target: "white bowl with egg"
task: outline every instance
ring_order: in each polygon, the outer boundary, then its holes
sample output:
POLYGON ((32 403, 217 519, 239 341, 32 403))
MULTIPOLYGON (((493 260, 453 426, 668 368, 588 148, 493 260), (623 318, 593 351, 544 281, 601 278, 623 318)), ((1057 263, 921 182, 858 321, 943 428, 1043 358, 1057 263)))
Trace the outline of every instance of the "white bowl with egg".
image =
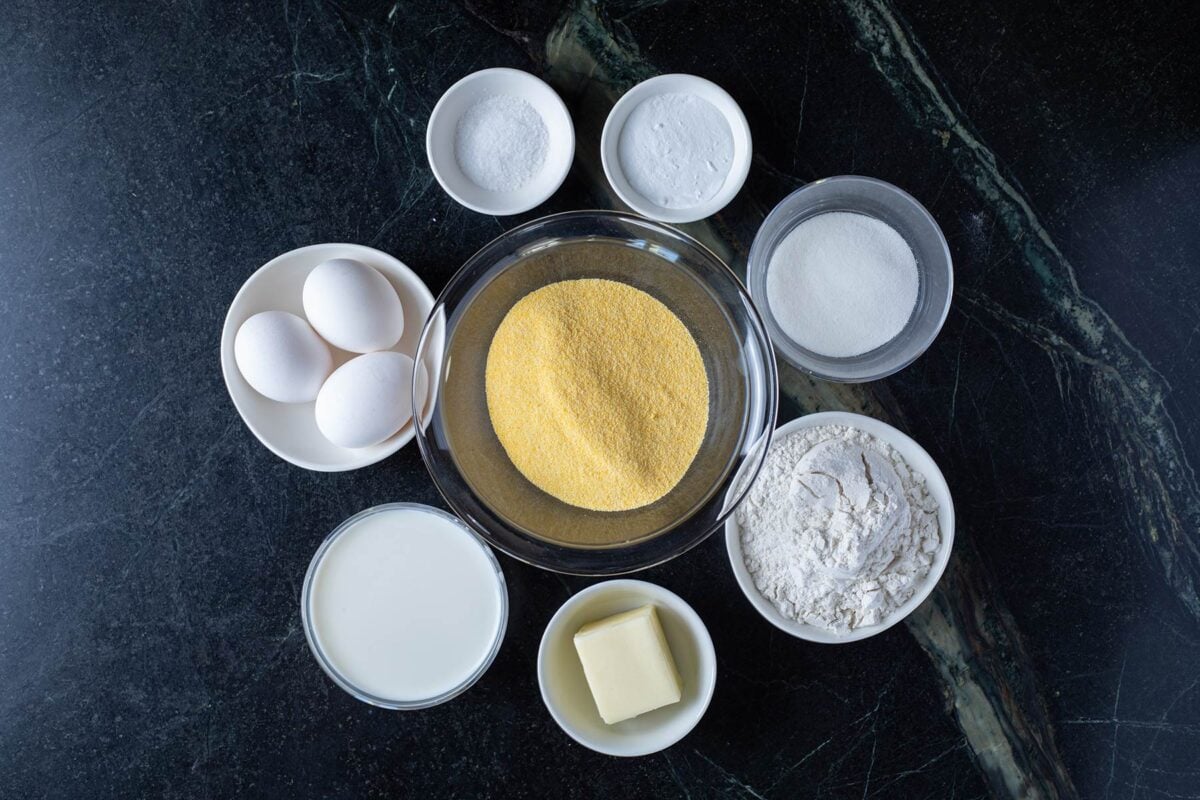
MULTIPOLYGON (((303 295, 306 279, 317 266, 333 259, 352 259, 373 268, 387 280, 399 298, 404 319, 402 335, 390 350, 412 358, 424 323, 435 301, 427 286, 409 267, 390 255, 358 244, 314 244, 284 253, 265 264, 246 281, 233 300, 224 323, 221 344, 221 364, 226 386, 237 410, 251 432, 272 452, 296 466, 317 471, 334 472, 360 468, 377 462, 396 452, 414 437, 414 426, 411 418, 383 441, 361 448, 340 447, 328 440, 318 427, 315 409, 317 398, 307 402, 277 402, 254 390, 239 368, 235 348, 238 332, 245 321, 264 311, 282 311, 306 320, 303 295)), ((329 346, 335 376, 340 368, 359 354, 329 346)), ((416 392, 424 403, 426 393, 420 374, 416 375, 416 392)))
POLYGON ((710 635, 698 614, 681 597, 658 585, 639 580, 621 579, 594 584, 571 597, 552 617, 540 642, 537 670, 542 699, 554 720, 572 739, 590 749, 608 755, 626 757, 643 756, 663 750, 686 736, 699 722, 711 701, 716 681, 716 655, 710 635), (649 604, 655 607, 682 683, 682 700, 609 726, 600 716, 572 638, 583 625, 649 604))
POLYGON ((721 210, 733 199, 743 186, 749 171, 752 155, 752 142, 749 126, 744 114, 734 99, 717 84, 694 75, 682 74, 668 74, 654 77, 636 85, 621 97, 610 112, 604 125, 601 141, 601 160, 606 177, 620 199, 634 211, 653 220, 671 223, 686 223, 703 219, 721 210), (637 178, 628 173, 622 155, 623 147, 629 140, 625 133, 627 123, 643 103, 667 95, 690 95, 708 103, 726 123, 731 138, 732 150, 724 178, 714 194, 692 205, 680 207, 676 204, 669 205, 636 189, 637 178))
POLYGON ((467 75, 449 88, 434 107, 427 124, 426 147, 430 167, 439 185, 458 203, 480 213, 503 216, 516 214, 532 209, 547 200, 561 185, 569 171, 574 158, 575 134, 570 113, 557 93, 546 83, 530 73, 510 68, 490 68, 467 75), (477 103, 496 96, 510 96, 528 103, 541 119, 545 127, 547 139, 544 161, 529 181, 515 189, 504 191, 490 190, 471 180, 460 166, 456 153, 456 143, 460 119, 477 103))
MULTIPOLYGON (((725 528, 727 550, 734 575, 741 589, 756 611, 777 628, 797 638, 820 643, 835 644, 862 640, 879 634, 903 620, 928 598, 945 571, 952 551, 955 527, 954 507, 949 488, 941 471, 930 455, 910 437, 887 423, 859 414, 835 411, 810 414, 792 420, 776 429, 773 442, 800 430, 825 426, 844 426, 863 430, 893 448, 910 467, 924 475, 927 490, 937 503, 940 542, 930 570, 909 599, 894 612, 878 624, 860 627, 841 633, 788 618, 759 591, 745 563, 742 550, 741 532, 737 513, 729 515, 725 528)), ((731 485, 740 486, 740 477, 731 485)))

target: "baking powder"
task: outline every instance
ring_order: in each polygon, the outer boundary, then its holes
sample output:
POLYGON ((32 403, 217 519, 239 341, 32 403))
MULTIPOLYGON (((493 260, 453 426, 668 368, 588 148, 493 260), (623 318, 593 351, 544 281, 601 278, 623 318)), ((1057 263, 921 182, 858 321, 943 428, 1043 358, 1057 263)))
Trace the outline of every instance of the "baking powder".
POLYGON ((717 194, 730 170, 733 158, 733 136, 726 118, 712 103, 696 95, 685 93, 668 93, 650 97, 640 103, 628 116, 621 131, 618 148, 622 172, 634 190, 650 201, 664 208, 690 208, 702 204, 717 194))

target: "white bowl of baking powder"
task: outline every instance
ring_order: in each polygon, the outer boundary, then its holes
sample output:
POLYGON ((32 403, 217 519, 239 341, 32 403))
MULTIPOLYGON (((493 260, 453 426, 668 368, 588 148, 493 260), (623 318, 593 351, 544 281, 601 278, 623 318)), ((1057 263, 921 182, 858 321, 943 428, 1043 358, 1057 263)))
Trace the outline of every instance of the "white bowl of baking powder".
MULTIPOLYGON (((941 471, 928 453, 910 437, 888 424, 866 416, 845 412, 821 412, 800 417, 782 425, 774 433, 772 447, 798 431, 826 426, 842 426, 864 431, 892 448, 911 469, 923 475, 927 492, 937 503, 939 543, 930 568, 907 601, 876 624, 854 628, 843 633, 798 621, 787 616, 760 592, 745 562, 738 514, 729 515, 726 525, 726 544, 733 572, 741 589, 754 608, 771 624, 790 635, 809 641, 832 644, 858 641, 881 633, 904 619, 927 599, 945 571, 952 551, 955 526, 954 507, 949 488, 941 471)), ((735 488, 740 485, 740 477, 730 485, 735 488)))
POLYGON ((720 86, 696 75, 666 74, 643 81, 623 95, 610 112, 602 132, 601 156, 604 173, 619 198, 634 211, 651 219, 671 223, 693 222, 710 216, 725 207, 742 188, 749 170, 753 150, 749 126, 737 102, 720 86))

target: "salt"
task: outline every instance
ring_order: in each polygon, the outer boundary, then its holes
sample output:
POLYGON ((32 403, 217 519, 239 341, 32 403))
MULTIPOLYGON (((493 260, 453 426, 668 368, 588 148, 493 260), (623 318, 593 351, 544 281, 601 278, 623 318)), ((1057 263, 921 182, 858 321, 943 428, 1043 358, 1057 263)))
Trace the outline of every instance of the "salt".
POLYGON ((917 303, 919 280, 916 259, 911 248, 897 231, 879 219, 853 212, 826 212, 803 221, 782 240, 770 258, 766 279, 767 302, 772 314, 785 334, 802 347, 828 357, 849 357, 862 354, 888 343, 904 329, 917 303))
POLYGON ((631 112, 622 129, 618 146, 621 169, 633 189, 647 199, 664 208, 692 208, 714 197, 721 187, 731 168, 733 157, 733 136, 727 120, 713 104, 694 94, 668 93, 653 96, 643 101, 631 112))
POLYGON ((516 96, 501 94, 484 97, 469 107, 457 123, 455 139, 455 158, 464 176, 481 188, 496 192, 510 192, 518 190, 530 183, 541 171, 546 159, 548 144, 548 132, 544 120, 528 101, 516 96))

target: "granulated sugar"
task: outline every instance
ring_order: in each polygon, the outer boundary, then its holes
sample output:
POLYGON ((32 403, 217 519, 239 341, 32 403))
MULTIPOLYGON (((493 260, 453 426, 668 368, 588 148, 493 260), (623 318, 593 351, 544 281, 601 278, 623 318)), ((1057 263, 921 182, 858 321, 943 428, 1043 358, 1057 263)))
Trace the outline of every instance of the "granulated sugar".
POLYGON ((767 301, 772 315, 787 336, 806 349, 828 357, 848 357, 863 354, 888 342, 902 331, 913 312, 918 297, 919 281, 915 254, 902 236, 885 222, 863 214, 847 212, 827 212, 804 220, 783 239, 771 256, 766 279, 767 301))
POLYGON ((597 511, 625 511, 654 503, 673 489, 684 476, 700 448, 707 430, 710 395, 703 355, 685 324, 660 300, 623 282, 591 278, 552 282, 524 296, 504 316, 489 346, 485 377, 487 409, 495 434, 514 466, 535 486, 566 504, 597 511))
POLYGON ((924 476, 911 469, 895 449, 862 430, 837 425, 799 430, 773 443, 758 477, 736 514, 745 563, 758 590, 786 617, 840 633, 883 622, 909 600, 929 572, 940 545, 937 501, 927 492, 924 476))
POLYGON ((548 144, 548 132, 544 120, 529 102, 517 96, 501 94, 485 97, 468 108, 458 122, 455 139, 455 158, 464 176, 481 188, 497 192, 515 191, 527 185, 541 171, 546 159, 548 144))

